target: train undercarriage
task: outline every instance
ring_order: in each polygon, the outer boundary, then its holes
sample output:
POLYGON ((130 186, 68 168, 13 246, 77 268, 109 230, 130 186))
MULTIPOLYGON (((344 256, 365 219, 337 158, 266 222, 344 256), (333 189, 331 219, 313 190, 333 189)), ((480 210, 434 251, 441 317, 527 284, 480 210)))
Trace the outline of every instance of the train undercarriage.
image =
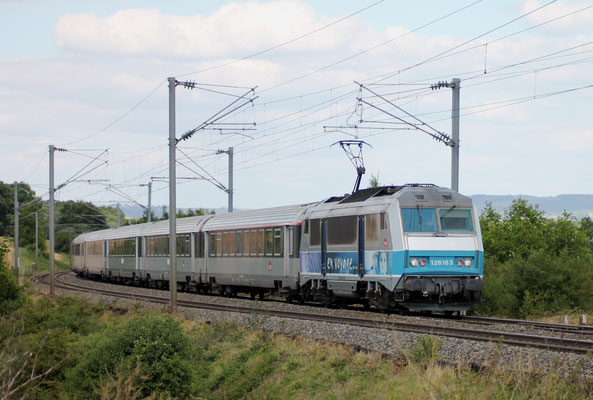
MULTIPOLYGON (((178 290, 200 294, 217 294, 224 297, 236 297, 240 294, 248 295, 252 299, 264 299, 266 295, 284 298, 287 302, 302 304, 309 302, 321 304, 328 307, 341 307, 360 304, 367 310, 372 306, 381 311, 404 313, 417 311, 426 313, 441 312, 449 315, 468 311, 481 301, 483 282, 479 277, 469 276, 404 276, 392 292, 379 282, 367 281, 336 281, 317 279, 310 280, 296 289, 284 288, 279 282, 272 288, 217 284, 215 279, 206 282, 194 281, 188 275, 185 282, 177 282, 178 290)), ((139 277, 134 274, 130 276, 115 276, 110 273, 91 274, 87 270, 77 271, 80 276, 92 279, 99 279, 110 282, 149 288, 169 290, 169 282, 164 275, 139 277)))

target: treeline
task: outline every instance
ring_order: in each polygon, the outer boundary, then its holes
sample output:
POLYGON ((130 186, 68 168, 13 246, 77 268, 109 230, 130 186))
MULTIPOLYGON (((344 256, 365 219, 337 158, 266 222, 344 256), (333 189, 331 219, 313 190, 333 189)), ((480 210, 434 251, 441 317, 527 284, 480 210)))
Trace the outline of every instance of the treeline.
POLYGON ((521 199, 514 201, 510 207, 501 214, 496 211, 489 205, 482 213, 480 218, 485 254, 485 288, 483 302, 478 311, 483 314, 517 317, 533 317, 562 312, 593 312, 593 221, 587 217, 579 221, 567 213, 555 219, 546 218, 543 211, 521 199))
MULTIPOLYGON (((55 202, 55 251, 62 253, 69 253, 71 242, 78 234, 117 226, 118 214, 121 226, 147 222, 147 210, 139 219, 127 219, 121 210, 112 206, 106 206, 98 207, 90 202, 78 201, 55 202)), ((49 219, 48 202, 41 199, 28 184, 21 182, 18 185, 19 221, 19 245, 34 251, 35 243, 35 212, 38 216, 38 226, 39 248, 42 255, 47 256, 48 249, 46 242, 49 237, 49 219)), ((14 185, 0 181, 0 236, 7 237, 14 237, 14 185)), ((214 214, 214 211, 199 208, 197 209, 179 210, 176 214, 178 218, 210 214, 214 214)), ((165 208, 162 218, 156 218, 153 212, 151 215, 153 221, 169 219, 169 214, 165 208)))

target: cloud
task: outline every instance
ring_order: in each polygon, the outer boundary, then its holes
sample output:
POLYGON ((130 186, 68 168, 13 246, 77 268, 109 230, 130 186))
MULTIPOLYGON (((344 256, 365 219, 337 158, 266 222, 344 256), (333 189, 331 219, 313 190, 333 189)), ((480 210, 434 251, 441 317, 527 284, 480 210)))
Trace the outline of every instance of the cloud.
MULTIPOLYGON (((79 52, 136 55, 134 56, 176 57, 200 59, 250 53, 276 45, 317 29, 337 19, 318 17, 312 7, 299 1, 284 0, 269 3, 251 2, 226 4, 210 15, 176 16, 164 14, 155 9, 132 9, 122 10, 104 18, 91 13, 63 15, 57 22, 55 32, 58 47, 79 52)), ((298 41, 286 47, 292 51, 321 52, 335 48, 356 34, 359 22, 355 18, 315 35, 315 40, 298 41)))
MULTIPOLYGON (((588 29, 593 25, 593 8, 587 9, 581 12, 576 12, 589 6, 593 6, 593 2, 577 2, 569 4, 563 1, 559 1, 551 5, 529 15, 528 19, 531 23, 536 24, 542 23, 570 13, 576 13, 549 24, 545 25, 543 29, 557 32, 559 31, 570 32, 575 30, 588 29)), ((544 4, 539 0, 526 0, 521 11, 525 13, 537 9, 544 4)))

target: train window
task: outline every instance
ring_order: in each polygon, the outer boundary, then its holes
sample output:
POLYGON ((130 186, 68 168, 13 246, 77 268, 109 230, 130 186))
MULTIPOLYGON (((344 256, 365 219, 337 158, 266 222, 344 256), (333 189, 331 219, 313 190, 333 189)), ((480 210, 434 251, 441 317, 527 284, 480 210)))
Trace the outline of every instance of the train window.
POLYGON ((439 209, 439 218, 441 226, 441 231, 456 232, 474 232, 472 217, 470 209, 458 209, 450 208, 448 209, 439 209))
POLYGON ((217 256, 222 256, 223 252, 223 236, 222 232, 217 232, 216 235, 216 252, 217 256))
POLYGON ((321 241, 321 226, 320 219, 311 219, 309 223, 310 227, 309 226, 310 232, 310 245, 313 246, 320 245, 321 241))
POLYGON ((250 238, 249 231, 244 231, 243 234, 243 253, 246 257, 247 256, 250 254, 250 238))
POLYGON ((266 229, 265 234, 265 255, 268 256, 272 256, 274 253, 274 234, 272 229, 266 229))
POLYGON ((135 239, 118 239, 116 240, 111 240, 108 242, 109 250, 109 256, 135 256, 135 239))
POLYGON ((304 222, 304 234, 309 234, 309 219, 306 219, 304 222))
POLYGON ((209 252, 208 250, 209 257, 216 257, 216 251, 217 247, 216 245, 217 243, 216 238, 216 234, 214 233, 210 233, 209 236, 209 252))
POLYGON ((327 219, 327 245, 343 245, 356 243, 358 235, 357 232, 357 223, 358 217, 354 215, 353 216, 333 217, 327 219))
POLYGON ((418 207, 414 208, 401 208, 404 232, 437 232, 436 211, 434 208, 423 208, 418 207))
POLYGON ((141 237, 137 237, 135 241, 137 244, 138 252, 137 250, 138 257, 142 257, 143 255, 142 243, 142 239, 141 237))
POLYGON ((195 257, 198 258, 203 258, 204 256, 204 233, 202 232, 198 232, 200 233, 195 233, 195 257))
POLYGON ((230 233, 229 231, 229 255, 233 256, 233 254, 234 256, 236 251, 235 246, 235 232, 231 231, 230 233))
POLYGON ((223 232, 222 235, 222 245, 223 249, 222 254, 224 256, 228 256, 229 254, 230 241, 229 238, 229 232, 223 232))
POLYGON ((104 252, 103 247, 104 246, 102 241, 92 241, 94 242, 89 242, 87 245, 87 251, 88 255, 95 256, 99 256, 103 255, 104 252))
POLYGON ((265 230, 261 229, 257 231, 257 253, 259 256, 263 256, 264 254, 264 231, 265 230))
POLYGON ((167 236, 162 236, 158 238, 159 246, 160 248, 159 255, 164 256, 168 256, 169 254, 169 237, 167 236))
POLYGON ((250 234, 250 253, 252 256, 256 256, 257 254, 257 231, 253 230, 252 230, 250 234))
POLYGON ((382 230, 386 230, 387 228, 387 224, 386 213, 384 212, 380 214, 380 229, 382 230))
POLYGON ((236 231, 235 234, 235 254, 239 256, 241 256, 243 253, 243 246, 242 231, 236 231))
POLYGON ((191 252, 191 250, 190 235, 186 234, 182 235, 177 235, 176 240, 177 254, 178 256, 182 256, 189 257, 191 252))
POLYGON ((379 214, 370 214, 365 216, 365 242, 369 244, 377 244, 379 241, 378 228, 379 230, 379 214))
POLYGON ((274 256, 282 256, 283 254, 283 249, 282 232, 282 228, 275 228, 274 231, 274 256))

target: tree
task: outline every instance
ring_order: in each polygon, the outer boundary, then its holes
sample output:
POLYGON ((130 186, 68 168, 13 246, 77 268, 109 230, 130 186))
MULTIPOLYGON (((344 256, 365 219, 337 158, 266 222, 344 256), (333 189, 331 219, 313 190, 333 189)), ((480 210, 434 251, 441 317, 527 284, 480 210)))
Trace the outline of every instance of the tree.
POLYGON ((588 239, 588 246, 593 252, 593 220, 589 217, 587 217, 580 220, 580 227, 581 231, 585 234, 588 239))
POLYGON ((381 186, 379 182, 379 173, 376 174, 378 175, 375 175, 371 174, 369 181, 369 188, 376 188, 381 186))
MULTIPOLYGON (((47 215, 43 207, 44 205, 41 199, 35 195, 35 193, 28 184, 21 182, 18 185, 18 200, 20 208, 19 215, 19 246, 33 246, 35 243, 35 220, 34 215, 37 211, 40 216, 39 230, 40 228, 39 238, 46 237, 47 229, 47 219, 42 218, 47 215)), ((14 236, 14 185, 5 183, 0 180, 0 236, 14 236)), ((40 240, 40 245, 43 251, 44 246, 44 242, 40 240)))
POLYGON ((8 253, 8 248, 5 242, 0 241, 0 315, 13 309, 18 304, 17 300, 21 299, 21 289, 13 272, 9 270, 8 265, 6 261, 6 257, 8 253))
POLYGON ((566 212, 556 219, 548 219, 537 206, 532 206, 522 199, 518 199, 502 214, 494 210, 489 203, 480 217, 485 255, 484 275, 485 279, 484 302, 481 307, 482 312, 493 314, 524 317, 577 309, 582 310, 593 310, 592 300, 593 272, 590 267, 593 262, 593 255, 589 246, 591 242, 587 233, 588 221, 577 223, 576 219, 566 212))
POLYGON ((59 252, 69 252, 70 244, 73 238, 81 233, 110 228, 107 223, 105 214, 97 207, 91 203, 79 201, 68 201, 59 203, 57 213, 58 217, 56 223, 56 250, 59 252))

